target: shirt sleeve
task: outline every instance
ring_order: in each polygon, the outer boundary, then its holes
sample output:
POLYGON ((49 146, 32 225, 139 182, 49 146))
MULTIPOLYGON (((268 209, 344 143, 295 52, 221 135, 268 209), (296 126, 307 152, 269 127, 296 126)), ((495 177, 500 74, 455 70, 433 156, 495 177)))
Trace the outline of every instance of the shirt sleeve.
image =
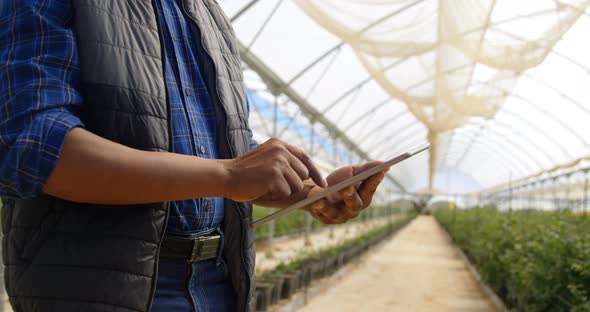
POLYGON ((69 23, 72 12, 70 0, 3 0, 0 9, 0 194, 4 197, 21 198, 35 197, 42 192, 42 188, 56 165, 65 138, 69 130, 74 127, 83 127, 82 121, 75 115, 82 103, 82 98, 76 87, 79 77, 79 66, 74 35, 69 23))
MULTIPOLYGON (((258 143, 253 139, 253 132, 251 128, 249 126, 248 130, 249 134, 249 149, 251 150, 257 147, 258 147, 258 143)), ((248 114, 248 118, 249 120, 250 110, 250 99, 249 101, 248 91, 244 91, 246 92, 247 104, 248 114)))

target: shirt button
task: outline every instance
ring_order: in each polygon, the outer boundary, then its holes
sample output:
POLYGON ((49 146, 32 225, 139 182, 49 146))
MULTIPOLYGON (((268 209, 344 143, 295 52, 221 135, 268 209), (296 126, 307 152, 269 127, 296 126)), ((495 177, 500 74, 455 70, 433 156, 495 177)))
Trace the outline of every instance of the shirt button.
POLYGON ((210 201, 207 201, 205 207, 206 211, 210 211, 212 207, 210 201))
POLYGON ((202 144, 200 147, 200 151, 203 155, 206 151, 205 148, 202 144))
POLYGON ((185 91, 186 96, 190 96, 191 94, 190 89, 188 88, 186 88, 185 91))

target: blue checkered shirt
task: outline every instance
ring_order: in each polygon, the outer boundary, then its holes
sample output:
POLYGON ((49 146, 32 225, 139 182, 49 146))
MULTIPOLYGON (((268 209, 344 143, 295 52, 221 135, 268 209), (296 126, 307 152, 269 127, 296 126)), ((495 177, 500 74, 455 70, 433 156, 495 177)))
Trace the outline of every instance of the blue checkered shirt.
MULTIPOLYGON (((80 72, 75 39, 70 23, 73 14, 71 0, 0 0, 0 195, 4 197, 26 198, 39 195, 58 159, 66 135, 70 128, 84 126, 76 114, 83 104, 83 98, 79 92, 80 72)), ((200 73, 195 40, 191 32, 178 0, 158 0, 157 4, 166 51, 165 63, 168 95, 170 104, 174 152, 206 158, 218 158, 215 110, 200 73)), ((185 233, 220 225, 223 217, 223 198, 202 198, 172 203, 168 227, 168 232, 185 233)), ((256 145, 251 139, 251 148, 256 145)))

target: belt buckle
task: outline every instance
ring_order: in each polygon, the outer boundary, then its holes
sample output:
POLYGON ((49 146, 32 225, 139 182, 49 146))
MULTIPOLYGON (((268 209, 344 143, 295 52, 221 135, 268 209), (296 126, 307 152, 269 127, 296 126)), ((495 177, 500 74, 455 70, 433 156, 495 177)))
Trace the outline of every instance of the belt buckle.
POLYGON ((217 256, 217 250, 219 245, 220 235, 215 236, 199 237, 193 240, 193 244, 191 252, 191 256, 188 262, 192 263, 214 258, 217 256))

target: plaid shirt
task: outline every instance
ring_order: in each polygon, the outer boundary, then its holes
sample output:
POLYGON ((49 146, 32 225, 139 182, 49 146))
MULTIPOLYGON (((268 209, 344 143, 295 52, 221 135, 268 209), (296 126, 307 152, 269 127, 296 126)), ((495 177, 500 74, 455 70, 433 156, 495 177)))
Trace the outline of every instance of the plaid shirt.
MULTIPOLYGON (((67 132, 73 127, 84 127, 76 113, 83 104, 83 98, 79 92, 80 72, 75 39, 70 23, 72 12, 71 0, 0 0, 0 195, 6 197, 25 198, 39 195, 58 159, 67 132)), ((206 158, 218 158, 214 108, 199 70, 197 52, 193 47, 197 44, 192 35, 187 21, 177 0, 158 0, 158 9, 166 52, 165 60, 167 87, 170 104, 174 152, 206 158)), ((177 233, 193 232, 203 228, 219 226, 223 217, 223 198, 203 198, 193 200, 173 202, 167 231, 177 233)), ((251 140, 251 148, 256 145, 251 140)))

